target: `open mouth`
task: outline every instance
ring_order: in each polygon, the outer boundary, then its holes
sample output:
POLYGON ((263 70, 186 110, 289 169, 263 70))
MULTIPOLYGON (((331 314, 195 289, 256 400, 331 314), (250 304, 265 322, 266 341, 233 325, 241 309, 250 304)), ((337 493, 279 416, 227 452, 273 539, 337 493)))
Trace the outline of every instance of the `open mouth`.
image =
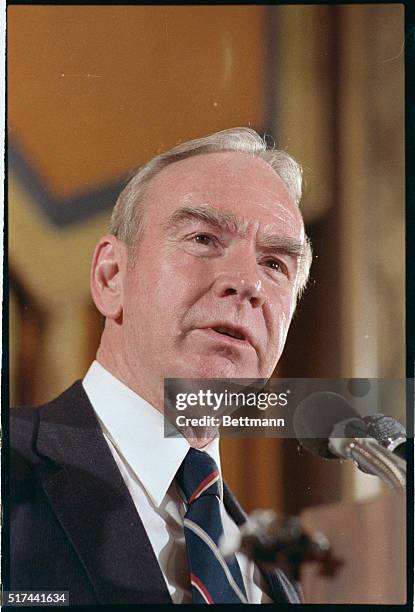
POLYGON ((256 350, 251 337, 250 336, 248 330, 242 327, 235 327, 231 325, 216 325, 213 323, 209 326, 197 328, 202 332, 215 341, 220 341, 224 344, 228 344, 229 348, 233 344, 235 348, 253 348, 256 350))
POLYGON ((214 331, 221 334, 234 338, 241 340, 245 340, 245 337, 240 333, 234 330, 224 327, 217 327, 212 329, 214 330, 214 331))

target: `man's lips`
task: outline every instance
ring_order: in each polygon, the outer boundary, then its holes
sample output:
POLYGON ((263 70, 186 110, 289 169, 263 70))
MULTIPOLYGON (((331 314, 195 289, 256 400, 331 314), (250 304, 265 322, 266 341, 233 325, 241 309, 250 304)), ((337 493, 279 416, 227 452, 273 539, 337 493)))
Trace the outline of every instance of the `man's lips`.
POLYGON ((242 347, 250 346, 255 348, 251 333, 246 328, 232 324, 219 322, 196 328, 208 336, 217 341, 220 341, 229 345, 242 347))

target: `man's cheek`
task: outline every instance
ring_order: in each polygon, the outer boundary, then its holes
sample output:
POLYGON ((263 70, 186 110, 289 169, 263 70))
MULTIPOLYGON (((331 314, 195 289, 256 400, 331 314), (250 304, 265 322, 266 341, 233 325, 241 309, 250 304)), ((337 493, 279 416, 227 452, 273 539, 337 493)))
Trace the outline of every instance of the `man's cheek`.
POLYGON ((278 360, 283 350, 288 332, 291 319, 291 315, 290 308, 278 310, 276 307, 273 312, 274 316, 272 317, 273 323, 272 323, 270 335, 268 339, 268 348, 267 352, 270 359, 274 361, 278 360))

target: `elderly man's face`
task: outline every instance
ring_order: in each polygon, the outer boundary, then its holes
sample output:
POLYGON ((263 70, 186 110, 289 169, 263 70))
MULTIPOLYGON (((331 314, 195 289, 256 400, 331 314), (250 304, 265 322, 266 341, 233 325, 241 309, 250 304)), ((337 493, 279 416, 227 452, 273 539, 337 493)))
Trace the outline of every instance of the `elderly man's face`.
POLYGON ((198 378, 205 377, 266 378, 270 376, 281 354, 295 305, 296 294, 297 254, 304 242, 304 229, 301 215, 282 181, 262 159, 232 152, 221 152, 189 158, 168 166, 149 183, 145 198, 144 230, 138 246, 135 268, 126 273, 123 290, 122 352, 130 374, 140 378, 145 386, 157 385, 166 377, 198 378))

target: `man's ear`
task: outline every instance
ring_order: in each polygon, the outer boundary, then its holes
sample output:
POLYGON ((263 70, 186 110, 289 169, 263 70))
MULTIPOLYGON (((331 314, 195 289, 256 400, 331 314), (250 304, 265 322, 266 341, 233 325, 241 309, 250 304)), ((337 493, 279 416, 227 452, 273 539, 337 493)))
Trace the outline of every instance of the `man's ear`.
POLYGON ((103 316, 110 319, 117 320, 122 316, 123 308, 123 281, 127 265, 127 248, 125 244, 112 235, 106 235, 100 239, 95 249, 92 261, 90 283, 92 297, 97 308, 103 316))

